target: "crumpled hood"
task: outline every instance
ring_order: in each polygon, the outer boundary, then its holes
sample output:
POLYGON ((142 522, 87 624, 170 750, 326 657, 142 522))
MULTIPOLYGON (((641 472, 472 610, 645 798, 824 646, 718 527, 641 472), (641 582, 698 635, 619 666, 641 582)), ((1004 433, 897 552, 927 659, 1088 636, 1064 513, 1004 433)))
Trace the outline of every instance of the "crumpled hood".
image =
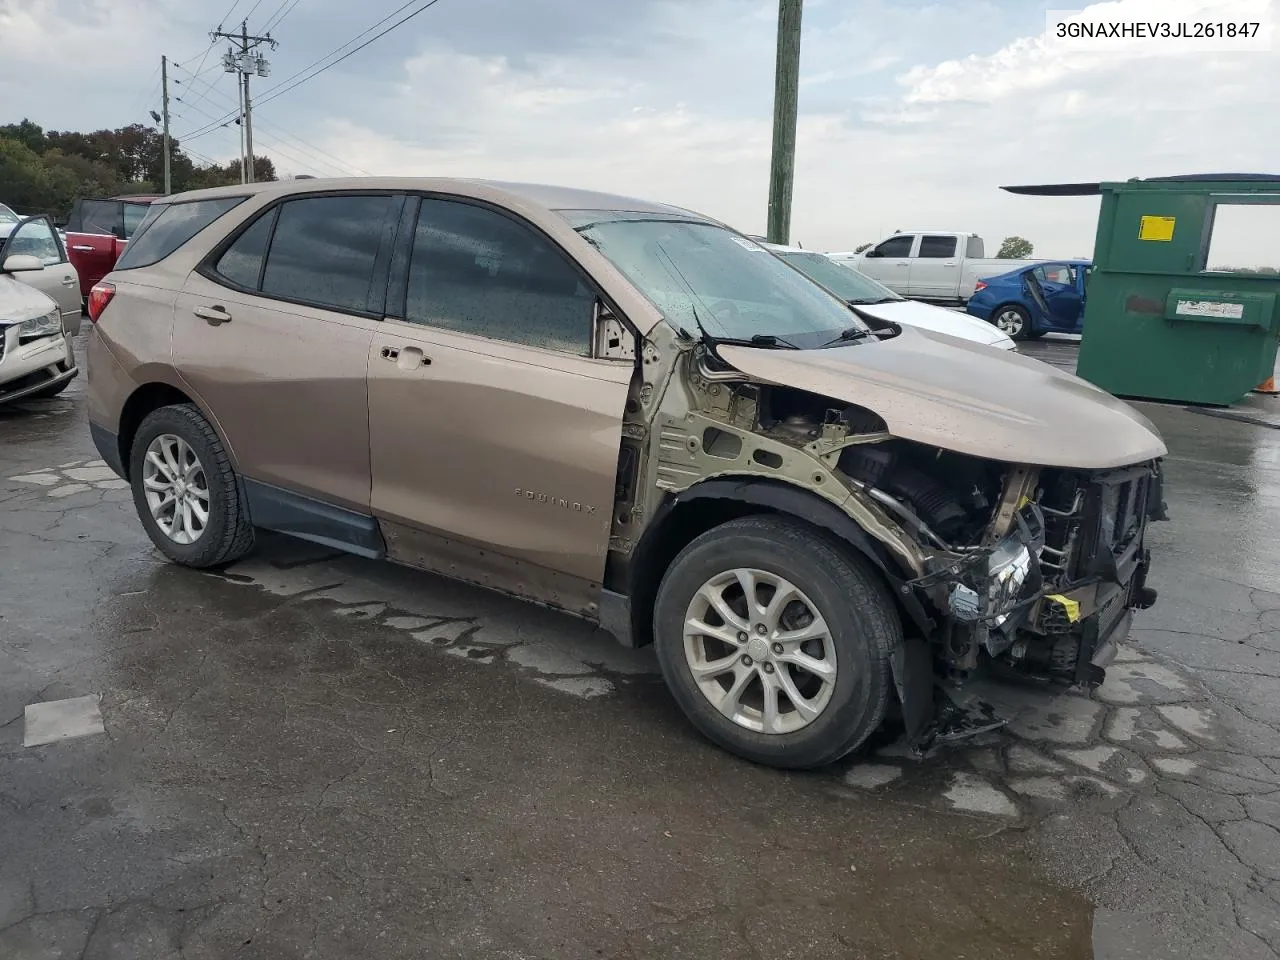
POLYGON ((805 390, 877 412, 894 436, 968 455, 1007 462, 1082 469, 1109 469, 1163 457, 1168 451, 1156 428, 1136 409, 1087 382, 1040 361, 941 334, 903 327, 900 335, 886 341, 802 351, 718 345, 719 356, 743 373, 761 380, 805 390))
POLYGON ((1011 339, 992 324, 964 313, 912 300, 904 300, 877 304, 854 304, 856 310, 890 322, 942 333, 1005 349, 1014 349, 1015 345, 1011 339))
POLYGON ((22 322, 42 316, 58 308, 57 303, 42 292, 18 280, 11 275, 0 273, 0 327, 22 322))

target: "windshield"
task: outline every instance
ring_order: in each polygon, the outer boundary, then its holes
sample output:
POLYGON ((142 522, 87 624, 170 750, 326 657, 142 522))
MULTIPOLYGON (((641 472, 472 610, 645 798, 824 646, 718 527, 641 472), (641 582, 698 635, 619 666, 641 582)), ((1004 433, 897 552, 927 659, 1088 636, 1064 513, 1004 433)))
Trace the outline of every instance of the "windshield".
POLYGON ((905 299, 885 286, 850 267, 845 266, 819 253, 813 252, 778 252, 777 256, 828 289, 847 302, 858 304, 872 304, 905 299))
POLYGON ((13 211, 5 205, 0 204, 0 224, 8 224, 10 225, 18 223, 21 218, 13 211))
POLYGON ((580 234, 606 257, 656 306, 671 325, 693 332, 700 327, 713 338, 749 341, 753 337, 776 337, 788 345, 806 349, 821 346, 848 329, 866 329, 846 305, 752 241, 711 223, 654 215, 578 211, 567 215, 580 234))

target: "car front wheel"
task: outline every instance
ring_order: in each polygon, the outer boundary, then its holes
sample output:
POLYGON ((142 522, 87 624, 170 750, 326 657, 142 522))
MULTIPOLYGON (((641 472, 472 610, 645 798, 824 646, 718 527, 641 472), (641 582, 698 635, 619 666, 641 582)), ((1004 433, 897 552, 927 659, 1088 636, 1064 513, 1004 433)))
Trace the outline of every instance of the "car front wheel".
POLYGON ((153 543, 171 560, 187 566, 203 568, 227 564, 250 552, 254 543, 253 530, 237 478, 219 438, 204 416, 192 405, 174 405, 155 410, 142 421, 131 447, 129 473, 136 509, 153 543))
POLYGON ((731 521, 690 542, 671 565, 660 587, 655 610, 655 645, 666 683, 690 720, 706 737, 744 758, 778 768, 812 768, 833 762, 857 747, 881 724, 891 695, 890 654, 901 637, 901 625, 883 582, 864 563, 812 528, 787 518, 763 516, 731 521))

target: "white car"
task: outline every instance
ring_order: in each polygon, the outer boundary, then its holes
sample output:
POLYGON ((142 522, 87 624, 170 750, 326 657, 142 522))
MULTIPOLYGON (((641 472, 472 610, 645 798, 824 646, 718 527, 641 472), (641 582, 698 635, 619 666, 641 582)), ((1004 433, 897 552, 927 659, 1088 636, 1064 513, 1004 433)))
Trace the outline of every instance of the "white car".
POLYGON ((765 248, 863 313, 884 321, 941 333, 1006 350, 1014 350, 1015 342, 993 325, 964 313, 904 298, 887 287, 850 266, 837 262, 824 254, 793 247, 764 243, 765 248))
POLYGON ((20 253, 35 256, 40 259, 44 267, 42 271, 22 273, 21 280, 53 298, 59 305, 67 332, 73 336, 79 333, 81 322, 81 299, 80 278, 68 255, 65 234, 55 228, 47 216, 21 217, 4 204, 0 204, 0 245, 8 244, 4 249, 5 256, 20 253))
POLYGON ((38 256, 5 253, 0 246, 0 320, 0 404, 22 399, 51 397, 61 392, 78 373, 70 338, 65 333, 63 317, 58 304, 46 294, 17 279, 19 275, 31 275, 46 268, 38 256))

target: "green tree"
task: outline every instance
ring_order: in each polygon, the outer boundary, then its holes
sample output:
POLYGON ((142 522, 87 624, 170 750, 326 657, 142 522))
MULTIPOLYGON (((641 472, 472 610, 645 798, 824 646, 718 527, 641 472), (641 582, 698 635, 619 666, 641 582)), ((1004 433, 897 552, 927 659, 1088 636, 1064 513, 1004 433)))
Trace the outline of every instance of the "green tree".
POLYGON ((874 244, 870 243, 864 243, 855 247, 853 253, 860 253, 870 248, 874 244))
POLYGON ((996 255, 996 259, 1026 259, 1032 256, 1034 248, 1031 242, 1021 237, 1011 236, 1004 239, 996 255))

